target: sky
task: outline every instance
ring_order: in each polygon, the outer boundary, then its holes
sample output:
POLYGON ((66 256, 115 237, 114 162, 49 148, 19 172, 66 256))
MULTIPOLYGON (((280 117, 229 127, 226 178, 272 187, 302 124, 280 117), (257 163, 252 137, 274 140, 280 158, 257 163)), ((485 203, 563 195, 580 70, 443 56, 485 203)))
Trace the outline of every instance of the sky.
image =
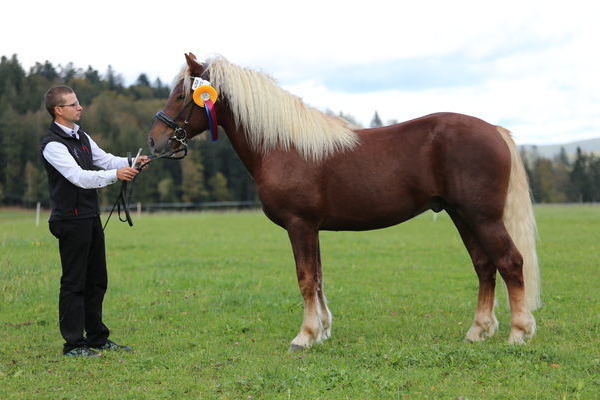
POLYGON ((201 59, 220 54, 231 62, 269 74, 284 88, 317 109, 350 114, 365 127, 369 125, 376 110, 384 123, 407 120, 435 112, 450 111, 472 115, 510 129, 519 144, 555 144, 600 137, 600 3, 593 1, 463 1, 303 0, 203 1, 89 1, 82 0, 72 2, 12 1, 2 5, 2 22, 0 26, 0 56, 16 54, 26 71, 37 62, 49 61, 56 66, 72 62, 75 67, 86 69, 89 65, 103 73, 110 66, 130 84, 141 74, 170 83, 184 63, 183 53, 190 51, 201 59))

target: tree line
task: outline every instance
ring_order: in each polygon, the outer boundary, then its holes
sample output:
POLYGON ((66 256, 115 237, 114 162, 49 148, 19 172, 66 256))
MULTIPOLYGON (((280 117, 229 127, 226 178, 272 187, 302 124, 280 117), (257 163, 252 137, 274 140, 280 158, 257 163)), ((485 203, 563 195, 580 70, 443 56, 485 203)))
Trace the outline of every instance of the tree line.
POLYGON ((600 202, 600 157, 593 153, 585 153, 578 147, 575 155, 568 155, 562 147, 560 153, 553 158, 540 157, 535 150, 528 152, 522 152, 522 156, 528 176, 534 201, 540 203, 589 202, 600 202))
MULTIPOLYGON (((158 78, 152 81, 143 72, 133 84, 126 85, 122 77, 109 66, 107 72, 101 73, 89 65, 86 69, 77 68, 71 64, 55 66, 48 61, 37 63, 25 72, 16 55, 0 57, 0 205, 14 205, 31 206, 39 201, 48 206, 47 178, 40 156, 40 139, 46 135, 51 120, 44 107, 43 96, 48 88, 62 83, 72 87, 85 108, 81 123, 82 128, 104 149, 116 155, 134 154, 139 147, 145 147, 147 135, 155 112, 163 107, 171 89, 158 78)), ((256 201, 257 197, 254 183, 230 145, 226 135, 220 134, 220 141, 191 140, 189 156, 180 161, 155 162, 136 179, 133 200, 145 203, 177 202, 192 203, 211 201, 256 201)), ((570 159, 563 150, 559 156, 549 159, 538 156, 535 152, 523 154, 534 197, 537 202, 600 202, 600 157, 580 151, 570 159)), ((119 189, 117 184, 100 191, 101 201, 105 207, 112 203, 119 189)), ((374 127, 382 125, 381 119, 376 112, 369 126, 374 127)), ((351 115, 339 113, 340 116, 359 126, 351 115)))

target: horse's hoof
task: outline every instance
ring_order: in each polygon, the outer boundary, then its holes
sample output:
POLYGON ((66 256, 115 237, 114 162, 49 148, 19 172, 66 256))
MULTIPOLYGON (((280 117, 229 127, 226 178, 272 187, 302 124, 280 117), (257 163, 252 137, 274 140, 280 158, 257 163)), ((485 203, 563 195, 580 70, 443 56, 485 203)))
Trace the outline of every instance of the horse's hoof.
POLYGON ((470 343, 481 342, 485 340, 486 336, 484 332, 479 329, 471 328, 467 333, 465 336, 464 340, 466 343, 470 343))
POLYGON ((289 352, 295 352, 302 351, 306 349, 306 347, 304 346, 293 344, 291 344, 289 348, 289 352))
POLYGON ((524 345, 526 344, 525 337, 522 335, 513 335, 511 334, 508 341, 509 345, 514 345, 519 346, 524 345))

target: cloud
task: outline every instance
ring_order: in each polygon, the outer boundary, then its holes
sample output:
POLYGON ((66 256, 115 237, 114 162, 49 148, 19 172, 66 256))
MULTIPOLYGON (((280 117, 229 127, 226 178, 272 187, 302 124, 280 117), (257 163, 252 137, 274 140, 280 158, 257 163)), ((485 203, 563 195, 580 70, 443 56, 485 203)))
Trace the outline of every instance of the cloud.
MULTIPOLYGON (((352 87, 327 85, 327 80, 312 79, 283 87, 300 96, 308 103, 318 108, 347 113, 356 117, 363 125, 367 125, 376 110, 384 121, 395 119, 401 121, 440 111, 458 112, 479 117, 491 123, 505 126, 514 132, 518 143, 560 143, 600 136, 600 96, 597 91, 598 83, 593 64, 579 70, 582 76, 576 78, 568 73, 572 59, 567 58, 561 61, 556 56, 569 53, 563 48, 541 50, 543 56, 527 53, 517 54, 493 61, 474 69, 475 73, 468 80, 450 79, 444 84, 413 86, 401 86, 389 89, 384 87, 379 90, 356 90, 352 87)), ((421 77, 436 71, 424 68, 421 77)))
POLYGON ((322 84, 331 90, 352 93, 361 93, 385 90, 409 90, 409 91, 465 86, 481 84, 485 79, 486 74, 479 64, 458 56, 445 56, 381 61, 366 65, 345 67, 332 71, 317 79, 321 80, 322 84))
POLYGON ((600 136, 600 58, 590 50, 594 47, 592 36, 570 34, 560 35, 550 34, 544 40, 538 33, 528 36, 524 35, 518 40, 509 39, 498 41, 496 46, 486 46, 484 51, 473 51, 468 48, 446 54, 384 60, 347 66, 336 65, 317 71, 310 78, 300 74, 288 80, 284 86, 318 108, 344 112, 353 115, 366 126, 376 110, 384 121, 394 119, 401 121, 438 111, 452 111, 477 116, 491 123, 502 125, 514 131, 518 143, 560 143, 600 136))
POLYGON ((316 81, 333 91, 340 91, 350 93, 362 93, 385 90, 402 90, 415 91, 436 88, 470 87, 482 85, 491 80, 496 80, 506 75, 529 74, 536 75, 540 57, 546 63, 545 53, 568 43, 567 37, 551 41, 537 37, 525 37, 517 42, 508 41, 499 43, 497 48, 486 47, 486 52, 480 51, 474 54, 467 49, 455 53, 404 58, 397 58, 329 65, 321 65, 317 67, 291 68, 282 67, 283 84, 293 85, 305 80, 316 81), (514 61, 511 65, 511 60, 517 60, 518 66, 514 61))

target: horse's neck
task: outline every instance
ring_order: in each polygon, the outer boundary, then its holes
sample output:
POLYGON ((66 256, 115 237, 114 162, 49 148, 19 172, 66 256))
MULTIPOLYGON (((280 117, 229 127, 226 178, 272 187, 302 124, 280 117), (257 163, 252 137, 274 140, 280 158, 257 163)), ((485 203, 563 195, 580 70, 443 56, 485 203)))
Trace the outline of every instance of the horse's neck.
POLYGON ((219 118, 219 122, 227 135, 232 146, 247 169, 254 178, 260 163, 262 156, 258 151, 254 150, 248 141, 243 126, 236 126, 232 112, 229 109, 227 104, 221 111, 219 118))

